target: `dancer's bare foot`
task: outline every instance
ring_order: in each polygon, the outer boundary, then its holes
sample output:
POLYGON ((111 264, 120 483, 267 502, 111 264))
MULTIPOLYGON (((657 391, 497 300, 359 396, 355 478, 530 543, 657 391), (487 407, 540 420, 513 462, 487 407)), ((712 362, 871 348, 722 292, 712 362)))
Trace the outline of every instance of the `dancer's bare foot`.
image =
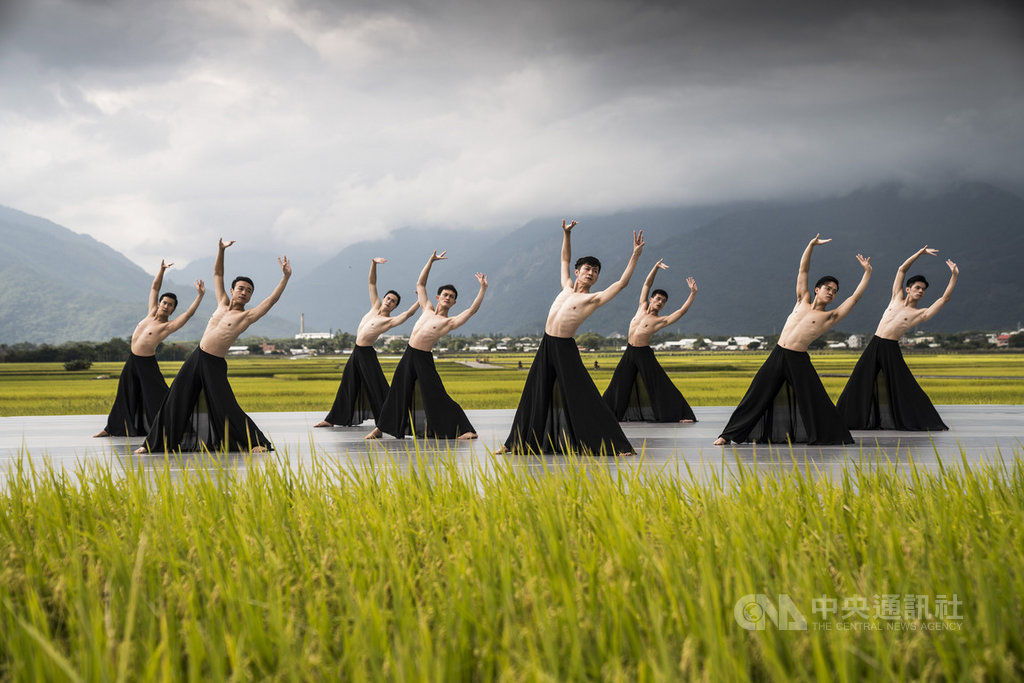
POLYGON ((506 454, 511 453, 511 450, 508 448, 503 444, 498 450, 494 451, 495 454, 506 454))
POLYGON ((105 429, 103 430, 102 430, 98 433, 94 435, 93 434, 93 438, 104 437, 110 436, 110 435, 105 429))
POLYGON ((728 440, 723 437, 720 437, 712 444, 716 446, 721 446, 726 445, 730 443, 728 440))
POLYGON ((263 453, 268 451, 267 447, 261 446, 257 446, 251 449, 252 454, 253 453, 263 453))
POLYGON ((382 431, 378 428, 375 428, 363 438, 367 440, 376 439, 380 439, 383 435, 382 431))
POLYGON ((626 452, 622 453, 618 453, 616 457, 629 457, 635 455, 634 452, 626 452))
POLYGON ((326 421, 322 421, 315 425, 314 424, 314 428, 334 427, 333 426, 333 424, 326 421))
POLYGON ((138 448, 134 451, 134 454, 146 454, 149 452, 147 447, 145 445, 138 448))
POLYGON ((478 438, 477 433, 473 432, 467 432, 458 436, 456 440, 470 440, 478 438))
POLYGON ((694 423, 697 421, 693 419, 684 419, 679 421, 681 422, 679 423, 694 423))

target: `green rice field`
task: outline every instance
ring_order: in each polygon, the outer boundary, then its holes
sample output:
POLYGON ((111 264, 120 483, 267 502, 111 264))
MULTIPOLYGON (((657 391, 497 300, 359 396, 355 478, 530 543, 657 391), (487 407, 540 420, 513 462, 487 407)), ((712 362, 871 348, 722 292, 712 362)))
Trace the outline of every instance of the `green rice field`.
MULTIPOLYGON (((0 416, 67 414, 106 414, 112 404, 122 363, 96 363, 87 371, 67 372, 60 363, 0 364, 0 416)), ((334 400, 346 356, 330 356, 294 359, 237 357, 228 359, 229 376, 239 402, 246 411, 327 411, 334 400)), ((935 404, 1024 404, 1024 354, 993 353, 989 354, 907 354, 907 363, 935 404)), ((659 354, 659 360, 692 406, 736 405, 766 357, 765 353, 729 353, 659 354)), ((503 354, 487 356, 487 370, 464 365, 474 357, 438 358, 438 369, 450 394, 466 409, 515 408, 532 358, 530 354, 503 354)), ((819 352, 811 356, 833 401, 837 398, 859 355, 854 352, 819 352)), ((618 356, 613 354, 584 354, 584 361, 601 391, 610 381, 618 356)), ((160 364, 169 383, 180 365, 180 361, 160 364)), ((381 363, 389 378, 399 357, 382 356, 381 363)))
MULTIPOLYGON (((0 681, 185 680, 463 681, 1024 680, 1024 453, 1020 446, 984 462, 964 451, 959 461, 926 468, 879 451, 821 471, 807 463, 775 463, 768 469, 730 459, 697 474, 644 468, 642 463, 560 457, 556 464, 495 456, 468 460, 413 442, 413 453, 381 450, 355 463, 316 450, 298 466, 285 449, 238 463, 213 455, 82 461, 69 471, 29 452, 8 463, 0 490, 0 681)), ((120 363, 97 363, 88 371, 66 372, 60 364, 0 364, 0 415, 104 414, 113 399, 120 363)), ((228 372, 242 407, 250 411, 325 410, 333 400, 345 358, 230 358, 228 372)), ((907 362, 935 403, 1024 403, 1024 356, 1008 354, 912 355, 907 362)), ((437 364, 450 393, 467 408, 514 408, 525 380, 530 356, 495 355, 485 359, 443 358, 437 364)), ((765 353, 659 355, 668 372, 693 405, 735 405, 765 353)), ((855 353, 811 354, 830 394, 836 398, 857 358, 855 353)), ((610 380, 618 356, 588 353, 584 358, 601 390, 610 380)), ((168 381, 181 364, 164 363, 168 381)), ((388 375, 399 359, 383 357, 388 375)))
POLYGON ((296 470, 283 452, 235 469, 158 459, 150 464, 81 465, 70 475, 27 456, 12 466, 0 499, 0 681, 184 680, 447 681, 1021 680, 1024 672, 1024 459, 1018 450, 997 464, 950 463, 936 470, 850 460, 839 475, 825 475, 795 464, 754 473, 740 465, 702 482, 696 477, 675 476, 569 457, 556 476, 496 459, 466 467, 449 452, 424 452, 406 466, 384 456, 357 469, 324 455, 296 470))

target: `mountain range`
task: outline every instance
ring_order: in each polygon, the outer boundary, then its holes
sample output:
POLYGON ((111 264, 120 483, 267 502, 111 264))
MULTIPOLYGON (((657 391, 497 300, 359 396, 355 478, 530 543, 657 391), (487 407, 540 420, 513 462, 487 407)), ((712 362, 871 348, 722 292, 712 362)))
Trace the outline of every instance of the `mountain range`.
MULTIPOLYGON (((655 286, 668 290, 670 309, 686 300, 686 276, 695 277, 700 291, 688 315, 673 328, 683 335, 778 333, 795 300, 796 272, 801 252, 816 232, 833 241, 814 250, 810 280, 828 272, 840 279, 840 300, 854 290, 862 271, 855 254, 870 255, 874 273, 866 295, 839 329, 870 334, 888 301, 895 271, 908 256, 925 244, 941 249, 939 257, 923 256, 910 271, 924 273, 931 285, 925 304, 941 294, 950 275, 944 259, 957 261, 962 275, 946 309, 921 329, 936 331, 1009 328, 1024 318, 1024 198, 989 184, 961 183, 925 192, 894 183, 867 188, 843 196, 800 201, 735 203, 683 208, 640 209, 611 215, 571 216, 581 222, 573 232, 573 258, 590 253, 602 260, 599 290, 619 277, 631 253, 633 229, 643 228, 647 244, 629 287, 589 319, 579 331, 624 332, 636 307, 641 284, 655 262, 662 257, 671 269, 659 273, 655 286)), ((385 256, 389 261, 378 268, 378 288, 399 290, 406 306, 413 302, 417 275, 433 249, 448 250, 448 259, 434 264, 428 289, 450 282, 460 291, 456 313, 476 296, 475 271, 487 273, 490 287, 481 310, 461 331, 468 333, 536 334, 542 331, 548 308, 559 287, 560 216, 539 217, 512 231, 400 229, 383 238, 368 237, 327 258, 293 257, 294 276, 274 311, 250 329, 252 336, 283 337, 297 333, 301 313, 307 331, 353 331, 368 307, 366 279, 371 256, 385 256)), ((152 276, 109 246, 41 218, 0 206, 0 343, 101 340, 128 335, 143 314, 152 276)), ((167 273, 165 289, 174 289, 184 307, 194 295, 191 280, 204 278, 209 292, 196 316, 176 337, 197 340, 212 309, 212 255, 167 273)), ((255 301, 270 291, 281 275, 275 256, 237 244, 226 253, 226 278, 248 273, 256 281, 255 301)), ((409 333, 411 322, 396 331, 409 333)))

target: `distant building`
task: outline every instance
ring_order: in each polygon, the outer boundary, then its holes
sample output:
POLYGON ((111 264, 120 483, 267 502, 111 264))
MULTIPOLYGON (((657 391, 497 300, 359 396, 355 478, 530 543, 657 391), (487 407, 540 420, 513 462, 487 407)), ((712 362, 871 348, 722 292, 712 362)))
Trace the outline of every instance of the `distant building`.
POLYGON ((228 350, 227 355, 237 356, 244 355, 249 355, 250 351, 248 346, 240 345, 230 346, 228 350))
POLYGON ((984 342, 994 346, 997 342, 997 334, 993 333, 990 334, 986 333, 977 333, 979 334, 969 335, 963 338, 963 343, 979 343, 984 342))
POLYGON ((294 336, 295 340, 306 340, 331 339, 333 335, 329 332, 306 332, 304 328, 304 313, 300 313, 300 328, 299 333, 294 336))
POLYGON ((674 341, 667 341, 651 346, 656 350, 662 351, 681 350, 692 350, 697 342, 697 338, 688 338, 674 341))
POLYGON ((733 351, 734 350, 745 350, 751 347, 756 341, 757 343, 754 348, 763 348, 765 344, 764 336, 753 336, 735 335, 723 342, 712 342, 713 348, 733 351))

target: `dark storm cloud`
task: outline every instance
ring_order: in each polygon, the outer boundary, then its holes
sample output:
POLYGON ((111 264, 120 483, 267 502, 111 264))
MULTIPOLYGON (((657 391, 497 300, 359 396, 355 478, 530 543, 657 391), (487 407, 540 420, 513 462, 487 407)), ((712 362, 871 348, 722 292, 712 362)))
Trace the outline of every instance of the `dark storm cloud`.
MULTIPOLYGON (((896 56, 929 58, 945 44, 969 42, 983 51, 987 45, 1014 44, 1019 57, 1024 37, 1024 7, 1012 2, 880 2, 836 3, 814 2, 668 2, 573 0, 554 3, 532 0, 511 3, 494 1, 486 2, 389 2, 385 11, 426 27, 436 38, 433 48, 448 44, 452 53, 465 56, 476 52, 485 63, 493 52, 526 58, 561 55, 606 63, 623 62, 623 68, 662 68, 684 78, 688 75, 700 78, 705 68, 719 75, 742 75, 750 71, 804 65, 810 60, 838 63, 890 61, 896 56), (698 73, 678 72, 686 64, 702 68, 698 73)), ((322 21, 342 25, 348 20, 380 13, 381 4, 303 0, 294 4, 298 11, 312 14, 322 21)))
POLYGON ((7 50, 15 49, 32 53, 43 67, 61 70, 80 70, 94 68, 105 68, 115 70, 131 70, 155 64, 172 62, 180 57, 182 51, 170 37, 186 24, 174 22, 173 3, 161 4, 150 3, 140 6, 135 3, 79 0, 60 4, 59 11, 42 11, 46 6, 34 5, 18 9, 14 31, 8 31, 7 50))
POLYGON ((880 181, 990 180, 1021 190, 1024 180, 1024 10, 1015 2, 782 2, 467 1, 207 0, 52 0, 5 4, 0 0, 0 113, 7 133, 0 141, 0 172, 7 179, 0 202, 65 220, 138 254, 152 243, 201 241, 197 227, 234 220, 262 237, 335 246, 373 230, 384 232, 404 224, 515 223, 566 206, 590 212, 723 200, 840 193, 880 181), (149 225, 159 240, 137 229, 149 225))

